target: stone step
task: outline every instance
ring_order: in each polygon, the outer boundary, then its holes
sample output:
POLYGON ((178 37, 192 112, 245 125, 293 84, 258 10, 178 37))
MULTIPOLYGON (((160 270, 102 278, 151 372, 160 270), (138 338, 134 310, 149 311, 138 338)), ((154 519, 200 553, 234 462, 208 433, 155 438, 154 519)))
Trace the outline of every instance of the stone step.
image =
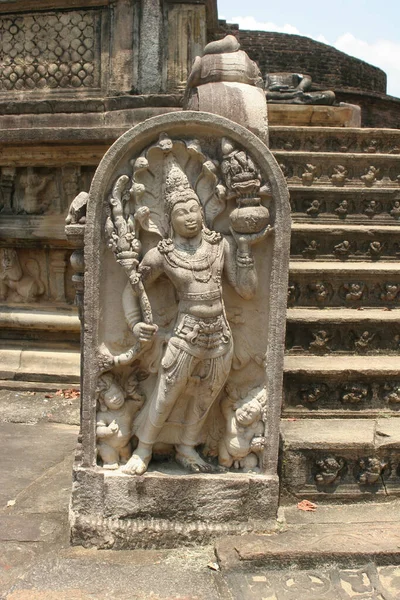
POLYGON ((400 312, 397 308, 391 311, 379 309, 368 309, 361 311, 356 311, 352 309, 334 309, 326 310, 325 309, 288 309, 287 314, 286 345, 286 352, 290 354, 309 354, 320 355, 333 353, 352 354, 398 354, 400 350, 400 312))
POLYGON ((283 413, 284 417, 301 418, 328 418, 332 417, 353 418, 373 418, 378 415, 393 416, 400 415, 400 383, 399 360, 397 355, 381 355, 357 356, 349 355, 320 356, 304 355, 286 355, 285 359, 283 413))
MULTIPOLYGON (((327 577, 321 578, 321 574, 317 572, 305 573, 295 570, 284 576, 286 590, 291 594, 286 597, 317 599, 346 597, 341 594, 345 586, 352 590, 351 597, 361 597, 358 592, 372 590, 365 568, 366 563, 374 563, 381 566, 398 564, 400 557, 400 539, 399 528, 388 522, 378 523, 373 521, 365 524, 317 524, 266 535, 249 534, 240 536, 227 536, 216 541, 215 553, 222 572, 235 574, 239 580, 234 582, 238 590, 247 570, 250 574, 247 582, 251 587, 251 596, 234 596, 250 598, 276 598, 268 584, 275 572, 268 571, 264 574, 262 568, 277 569, 298 567, 304 569, 334 564, 349 569, 359 566, 364 566, 363 573, 348 573, 352 579, 344 577, 344 581, 338 583, 338 588, 333 592, 341 595, 325 595, 326 589, 333 591, 327 583, 327 577), (306 595, 310 590, 314 583, 312 595, 306 595), (296 577, 301 581, 300 585, 295 583, 296 577)), ((381 594, 372 596, 369 593, 362 598, 383 598, 381 594)), ((397 596, 388 596, 384 598, 394 598, 397 596)))
POLYGON ((39 381, 39 382, 66 383, 75 384, 80 382, 80 353, 78 345, 75 349, 66 349, 63 343, 54 344, 46 343, 39 344, 18 341, 7 343, 3 340, 0 347, 0 380, 39 381))
POLYGON ((269 130, 270 134, 270 147, 274 152, 278 150, 285 151, 322 152, 339 152, 345 154, 365 154, 372 156, 378 154, 400 155, 400 129, 392 129, 353 128, 333 127, 320 127, 312 126, 308 127, 288 126, 271 126, 269 130))
POLYGON ((292 260, 326 261, 330 260, 344 263, 349 261, 366 262, 375 262, 379 260, 392 261, 400 261, 400 224, 383 226, 379 224, 372 223, 367 225, 341 224, 313 224, 296 222, 292 224, 291 249, 291 256, 292 260))
POLYGON ((288 306, 322 307, 351 307, 355 308, 372 307, 382 307, 393 308, 397 306, 400 290, 400 263, 378 261, 373 263, 346 262, 346 263, 327 261, 291 261, 290 266, 288 301, 288 306))
POLYGON ((319 421, 316 428, 314 419, 281 419, 282 487, 290 494, 304 498, 317 499, 371 498, 390 495, 400 495, 400 417, 365 419, 327 419, 319 421))
POLYGON ((318 188, 289 185, 292 219, 293 223, 315 223, 340 226, 344 224, 371 226, 382 225, 395 225, 399 223, 400 211, 400 187, 382 188, 370 188, 352 187, 335 188, 331 186, 322 186, 318 188))

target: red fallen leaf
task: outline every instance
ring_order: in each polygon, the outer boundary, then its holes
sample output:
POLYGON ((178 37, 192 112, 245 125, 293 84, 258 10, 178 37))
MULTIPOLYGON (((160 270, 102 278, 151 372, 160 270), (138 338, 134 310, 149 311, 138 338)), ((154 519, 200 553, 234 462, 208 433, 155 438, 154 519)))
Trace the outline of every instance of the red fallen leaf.
POLYGON ((315 512, 317 508, 317 505, 307 500, 303 500, 297 504, 297 508, 300 510, 310 512, 315 512))
POLYGON ((47 398, 53 398, 53 395, 51 394, 45 394, 44 397, 47 398))
POLYGON ((64 394, 62 389, 60 389, 56 391, 55 395, 58 396, 63 396, 64 394))
POLYGON ((63 397, 67 399, 76 399, 80 397, 80 391, 76 389, 73 388, 69 389, 63 390, 63 397))

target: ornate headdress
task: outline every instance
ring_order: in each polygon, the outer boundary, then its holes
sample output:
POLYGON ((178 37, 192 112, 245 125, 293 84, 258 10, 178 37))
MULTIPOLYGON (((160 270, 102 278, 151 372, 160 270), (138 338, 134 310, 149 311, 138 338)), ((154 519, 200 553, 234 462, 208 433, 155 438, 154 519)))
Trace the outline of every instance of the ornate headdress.
POLYGON ((165 155, 163 166, 163 193, 165 213, 169 221, 173 209, 176 204, 192 199, 196 200, 200 206, 200 201, 197 195, 191 186, 187 177, 172 151, 168 151, 165 155))

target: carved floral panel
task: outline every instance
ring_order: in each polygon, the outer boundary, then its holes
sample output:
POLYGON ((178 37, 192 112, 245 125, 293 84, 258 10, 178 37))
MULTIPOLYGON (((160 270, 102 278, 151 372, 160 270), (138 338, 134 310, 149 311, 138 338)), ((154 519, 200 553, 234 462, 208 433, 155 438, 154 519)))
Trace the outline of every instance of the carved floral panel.
POLYGON ((98 11, 75 10, 66 12, 44 12, 1 16, 0 21, 0 91, 21 91, 70 88, 75 89, 85 89, 99 87, 100 77, 100 62, 99 33, 100 15, 98 11))

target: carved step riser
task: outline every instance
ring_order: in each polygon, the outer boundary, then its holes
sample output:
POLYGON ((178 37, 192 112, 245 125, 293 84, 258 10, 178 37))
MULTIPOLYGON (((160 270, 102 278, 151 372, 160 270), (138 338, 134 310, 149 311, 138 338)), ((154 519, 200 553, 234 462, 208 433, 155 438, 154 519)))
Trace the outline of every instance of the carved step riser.
POLYGON ((376 416, 382 412, 394 415, 400 415, 400 378, 383 376, 365 376, 357 375, 350 377, 344 373, 335 377, 320 376, 311 373, 297 376, 287 374, 284 379, 284 390, 283 411, 284 415, 298 414, 309 417, 363 417, 376 416))
POLYGON ((301 185, 308 187, 330 186, 339 188, 356 186, 368 189, 373 188, 392 187, 399 187, 400 163, 400 157, 395 155, 384 155, 380 154, 368 155, 353 155, 337 154, 333 155, 313 153, 293 153, 276 151, 274 155, 284 174, 289 185, 301 185))
POLYGON ((396 130, 358 130, 321 128, 288 128, 270 127, 270 146, 273 151, 283 151, 290 152, 294 151, 313 152, 358 153, 366 154, 371 157, 376 154, 391 154, 396 155, 400 154, 400 132, 396 130))
POLYGON ((292 187, 290 191, 292 216, 294 222, 303 222, 319 224, 325 223, 339 225, 344 224, 381 225, 399 225, 400 211, 400 189, 353 189, 349 188, 333 189, 301 189, 292 187))
POLYGON ((310 272, 302 274, 292 273, 289 280, 288 299, 288 306, 321 307, 319 308, 334 307, 358 308, 367 307, 395 308, 399 306, 400 288, 400 273, 365 274, 361 272, 337 273, 324 273, 318 274, 310 272))
POLYGON ((400 496, 400 454, 399 450, 382 449, 378 451, 369 452, 359 448, 353 450, 333 446, 322 451, 316 451, 307 449, 296 451, 284 451, 282 458, 282 483, 284 488, 296 496, 316 499, 349 498, 368 498, 387 495, 400 496))
POLYGON ((400 323, 387 322, 361 323, 354 319, 352 323, 328 322, 321 321, 317 323, 297 322, 291 322, 287 323, 286 340, 286 352, 290 354, 328 355, 334 353, 367 355, 382 354, 400 354, 400 323))
POLYGON ((400 261, 400 229, 398 234, 382 232, 351 232, 332 230, 316 231, 292 231, 291 248, 291 258, 314 261, 323 260, 343 261, 374 262, 380 260, 386 260, 400 261))

